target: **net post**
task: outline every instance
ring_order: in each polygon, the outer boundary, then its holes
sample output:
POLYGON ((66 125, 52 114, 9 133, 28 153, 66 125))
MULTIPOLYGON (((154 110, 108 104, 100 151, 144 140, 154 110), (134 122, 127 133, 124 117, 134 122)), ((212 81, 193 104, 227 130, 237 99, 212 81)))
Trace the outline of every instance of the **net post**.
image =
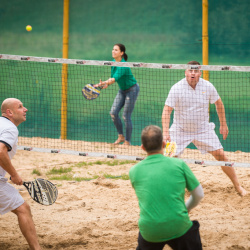
POLYGON ((62 84, 61 101, 61 139, 67 139, 67 84, 68 66, 67 64, 63 64, 62 67, 62 84))
MULTIPOLYGON (((68 65, 63 63, 62 68, 62 79, 61 108, 61 139, 67 139, 67 89, 68 69, 68 65)), ((64 4, 63 23, 63 58, 68 58, 68 53, 69 27, 69 0, 64 0, 64 4)))
MULTIPOLYGON (((202 0, 202 57, 203 65, 208 65, 209 63, 208 57, 209 57, 208 53, 209 47, 208 48, 209 44, 208 27, 208 0, 202 0)), ((209 80, 209 72, 205 70, 204 72, 203 70, 203 77, 205 80, 209 80)))

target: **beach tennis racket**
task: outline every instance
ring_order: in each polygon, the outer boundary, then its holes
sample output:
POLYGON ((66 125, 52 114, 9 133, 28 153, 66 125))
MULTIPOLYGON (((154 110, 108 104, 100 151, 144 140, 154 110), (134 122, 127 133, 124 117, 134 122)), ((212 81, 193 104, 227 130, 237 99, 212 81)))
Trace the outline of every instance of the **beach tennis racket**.
POLYGON ((58 191, 55 185, 49 181, 44 179, 39 178, 32 181, 24 182, 23 181, 23 186, 26 188, 30 195, 32 199, 40 204, 48 206, 48 205, 52 205, 56 200, 58 195, 58 191))
POLYGON ((177 147, 176 142, 174 142, 170 141, 172 142, 167 142, 164 152, 164 155, 168 157, 172 157, 175 156, 176 151, 177 147))
POLYGON ((86 84, 82 90, 82 95, 86 98, 84 99, 91 100, 98 98, 100 94, 101 90, 101 88, 99 87, 97 88, 95 87, 91 84, 87 84, 87 86, 86 84))

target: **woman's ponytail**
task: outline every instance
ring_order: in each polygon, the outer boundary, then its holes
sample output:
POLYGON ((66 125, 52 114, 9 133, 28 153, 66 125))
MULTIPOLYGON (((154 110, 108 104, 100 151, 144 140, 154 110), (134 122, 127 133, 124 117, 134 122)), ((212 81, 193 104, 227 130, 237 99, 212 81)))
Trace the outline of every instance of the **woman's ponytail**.
POLYGON ((127 61, 128 57, 126 53, 124 53, 123 56, 124 60, 127 61))

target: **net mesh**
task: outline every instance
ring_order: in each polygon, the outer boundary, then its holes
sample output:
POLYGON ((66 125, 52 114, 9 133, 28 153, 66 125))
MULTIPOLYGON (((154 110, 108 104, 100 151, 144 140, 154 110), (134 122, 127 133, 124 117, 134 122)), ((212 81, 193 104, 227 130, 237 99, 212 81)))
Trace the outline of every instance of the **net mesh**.
MULTIPOLYGON (((140 159, 146 156, 141 149, 141 132, 144 127, 151 124, 161 126, 161 122, 163 107, 171 87, 185 76, 184 72, 188 65, 173 64, 121 63, 98 61, 90 61, 32 57, 8 55, 1 55, 0 66, 0 99, 1 103, 5 98, 14 97, 20 99, 28 110, 27 121, 19 125, 19 149, 34 150, 56 153, 67 153, 93 156, 118 157, 130 159, 140 159), (118 66, 130 67, 140 87, 140 92, 132 116, 133 129, 131 142, 131 146, 127 147, 120 145, 116 146, 112 144, 117 138, 117 132, 109 113, 114 100, 119 88, 116 83, 101 91, 100 96, 94 100, 86 100, 82 95, 82 88, 87 84, 97 84, 100 79, 105 80, 110 78, 111 66, 118 66), (67 111, 66 120, 62 122, 62 109, 67 111), (67 79, 67 89, 63 88, 62 79, 67 79), (61 69, 63 65, 67 65, 67 73, 61 69), (62 131, 66 132, 66 139, 62 138, 62 131), (66 91, 66 99, 63 98, 63 91, 66 91)), ((249 121, 250 87, 250 67, 230 66, 201 66, 201 70, 207 70, 209 74, 209 80, 216 88, 225 106, 227 122, 230 132, 227 139, 223 140, 219 130, 220 125, 216 110, 214 105, 210 105, 210 121, 215 124, 215 130, 231 162, 238 163, 242 166, 248 166, 250 162, 250 149, 249 142, 250 138, 249 121)), ((190 144, 181 157, 200 164, 207 160, 212 165, 217 165, 212 156, 200 154, 194 145, 190 144)), ((125 133, 124 123, 121 109, 120 115, 125 133)), ((171 123, 174 118, 171 114, 171 123)))

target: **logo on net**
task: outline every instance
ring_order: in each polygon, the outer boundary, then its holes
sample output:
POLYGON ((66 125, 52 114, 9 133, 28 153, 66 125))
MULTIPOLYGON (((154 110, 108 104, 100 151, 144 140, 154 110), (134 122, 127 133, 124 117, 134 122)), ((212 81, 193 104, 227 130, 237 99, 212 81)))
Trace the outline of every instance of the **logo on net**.
POLYGON ((29 57, 21 57, 21 60, 26 61, 27 61, 31 58, 29 57))
POLYGON ((172 68, 172 65, 164 65, 166 64, 162 65, 163 70, 164 69, 168 69, 172 68))
POLYGON ((203 165, 204 163, 204 161, 195 161, 195 164, 203 165))
POLYGON ((24 150, 29 151, 30 151, 34 148, 30 147, 24 147, 24 150))
POLYGON ((234 163, 234 162, 231 163, 229 162, 224 164, 226 165, 224 166, 233 167, 234 163))
POLYGON ((222 67, 221 70, 230 70, 230 67, 226 66, 224 67, 222 67))
POLYGON ((76 61, 76 64, 82 65, 86 63, 86 61, 76 61))
POLYGON ((59 60, 56 59, 48 59, 48 62, 55 62, 59 60))
POLYGON ((133 67, 142 67, 143 65, 143 63, 135 63, 134 62, 133 67))
POLYGON ((191 69, 197 70, 201 69, 201 66, 199 65, 194 65, 190 67, 192 68, 191 69))
POLYGON ((111 62, 106 62, 102 63, 106 66, 110 66, 114 64, 111 62))
POLYGON ((60 150, 51 150, 51 153, 60 153, 60 150))

